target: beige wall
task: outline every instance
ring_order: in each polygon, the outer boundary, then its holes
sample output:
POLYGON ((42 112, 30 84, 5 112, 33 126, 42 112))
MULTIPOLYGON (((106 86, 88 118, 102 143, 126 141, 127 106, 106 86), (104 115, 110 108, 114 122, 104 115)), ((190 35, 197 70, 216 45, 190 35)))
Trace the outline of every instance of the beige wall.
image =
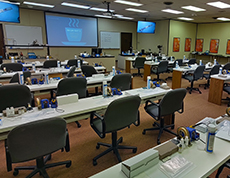
POLYGON ((138 33, 137 36, 137 49, 140 51, 142 49, 146 50, 144 51, 149 51, 150 48, 152 52, 156 52, 158 53, 159 51, 157 47, 159 45, 163 45, 162 49, 162 53, 167 55, 167 51, 168 33, 168 29, 169 20, 164 20, 162 21, 156 21, 156 29, 155 34, 144 34, 138 33))
POLYGON ((172 20, 170 20, 170 24, 169 43, 169 51, 168 55, 170 56, 174 56, 177 59, 182 59, 184 55, 188 58, 190 53, 190 52, 184 52, 185 46, 185 38, 191 38, 192 42, 191 43, 191 52, 193 51, 194 51, 195 46, 196 32, 196 27, 197 25, 193 23, 184 22, 172 20), (180 39, 180 48, 179 52, 173 52, 173 38, 175 37, 179 37, 180 39))

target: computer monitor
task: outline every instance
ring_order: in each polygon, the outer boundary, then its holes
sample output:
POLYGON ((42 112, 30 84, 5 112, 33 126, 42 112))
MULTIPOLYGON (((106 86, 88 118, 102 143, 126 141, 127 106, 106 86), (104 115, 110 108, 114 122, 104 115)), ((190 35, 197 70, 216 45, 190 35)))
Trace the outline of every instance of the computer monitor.
POLYGON ((99 54, 99 56, 102 52, 102 49, 100 48, 92 48, 92 54, 93 56, 97 54, 99 54))

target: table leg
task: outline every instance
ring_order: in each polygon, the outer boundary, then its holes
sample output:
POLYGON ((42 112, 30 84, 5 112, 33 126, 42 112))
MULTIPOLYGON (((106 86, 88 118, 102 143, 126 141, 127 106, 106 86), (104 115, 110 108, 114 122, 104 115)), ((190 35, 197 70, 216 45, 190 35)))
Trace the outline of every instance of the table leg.
POLYGON ((131 61, 127 60, 126 59, 126 64, 125 69, 126 73, 131 73, 131 69, 130 64, 131 66, 131 61))
POLYGON ((172 79, 172 89, 181 88, 181 82, 182 76, 182 72, 180 71, 173 70, 172 79))
POLYGON ((211 78, 209 90, 209 94, 208 101, 215 104, 221 105, 222 96, 223 90, 224 80, 217 79, 213 78, 211 78))
POLYGON ((151 74, 151 65, 144 64, 144 75, 143 80, 146 81, 147 81, 147 76, 150 76, 151 74))

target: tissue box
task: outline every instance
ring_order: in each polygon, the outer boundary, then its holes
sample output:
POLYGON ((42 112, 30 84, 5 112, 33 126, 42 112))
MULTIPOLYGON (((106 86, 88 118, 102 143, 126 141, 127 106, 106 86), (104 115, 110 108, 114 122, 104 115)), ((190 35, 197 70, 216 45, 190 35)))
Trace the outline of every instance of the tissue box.
POLYGON ((202 132, 203 133, 207 132, 208 128, 207 130, 207 126, 210 122, 211 123, 215 122, 215 119, 208 117, 205 118, 197 123, 204 123, 202 124, 201 124, 195 127, 196 130, 202 132))
POLYGON ((61 105, 73 103, 78 102, 78 94, 71 94, 69 95, 58 96, 57 98, 57 100, 59 107, 61 105))
POLYGON ((138 155, 123 162, 122 161, 122 166, 121 168, 123 173, 129 178, 131 178, 137 175, 155 165, 159 162, 159 158, 158 151, 153 149, 150 149, 138 155))
POLYGON ((104 77, 104 74, 93 74, 92 77, 95 78, 100 78, 104 77))

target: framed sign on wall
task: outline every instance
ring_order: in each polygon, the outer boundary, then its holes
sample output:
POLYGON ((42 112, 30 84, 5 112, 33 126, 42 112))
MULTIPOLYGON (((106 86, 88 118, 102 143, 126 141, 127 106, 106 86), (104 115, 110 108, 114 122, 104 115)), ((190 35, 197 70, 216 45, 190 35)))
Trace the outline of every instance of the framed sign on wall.
POLYGON ((185 52, 190 52, 191 48, 191 38, 186 38, 185 41, 185 52))
POLYGON ((218 53, 219 41, 219 39, 211 39, 210 42, 210 51, 209 49, 210 53, 218 53))
POLYGON ((176 37, 174 38, 173 39, 173 52, 179 52, 180 46, 180 38, 176 37))
POLYGON ((227 40, 227 41, 226 54, 230 54, 230 39, 227 40))
POLYGON ((202 52, 203 50, 203 44, 204 40, 202 39, 196 39, 196 45, 195 49, 197 49, 194 51, 198 52, 202 52))

